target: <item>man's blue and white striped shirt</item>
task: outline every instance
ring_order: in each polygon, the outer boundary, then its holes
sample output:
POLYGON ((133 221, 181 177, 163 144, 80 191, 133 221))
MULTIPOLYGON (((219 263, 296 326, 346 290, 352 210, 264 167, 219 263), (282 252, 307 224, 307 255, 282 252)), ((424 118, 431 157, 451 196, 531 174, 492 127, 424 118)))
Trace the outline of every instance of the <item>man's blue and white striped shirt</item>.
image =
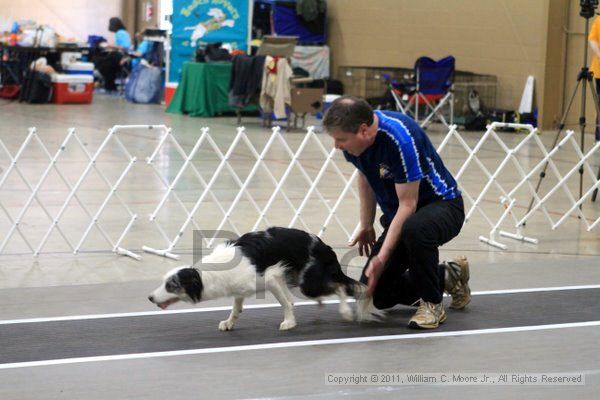
POLYGON ((375 142, 358 157, 352 155, 344 151, 345 158, 359 169, 366 177, 386 218, 390 221, 395 215, 398 208, 398 200, 395 185, 420 180, 419 191, 418 208, 437 200, 450 200, 460 196, 456 181, 444 165, 440 157, 422 128, 411 118, 401 113, 386 111, 374 111, 378 119, 378 130, 375 142))

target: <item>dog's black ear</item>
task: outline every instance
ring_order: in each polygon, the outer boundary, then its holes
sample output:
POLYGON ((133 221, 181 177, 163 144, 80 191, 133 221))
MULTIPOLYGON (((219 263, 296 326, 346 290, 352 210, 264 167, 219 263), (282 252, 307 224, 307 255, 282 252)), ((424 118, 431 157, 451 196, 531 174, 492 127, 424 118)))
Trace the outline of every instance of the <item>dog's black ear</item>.
POLYGON ((198 302, 201 300, 203 287, 202 279, 198 270, 194 268, 185 268, 178 272, 179 283, 186 293, 190 299, 194 302, 198 302))

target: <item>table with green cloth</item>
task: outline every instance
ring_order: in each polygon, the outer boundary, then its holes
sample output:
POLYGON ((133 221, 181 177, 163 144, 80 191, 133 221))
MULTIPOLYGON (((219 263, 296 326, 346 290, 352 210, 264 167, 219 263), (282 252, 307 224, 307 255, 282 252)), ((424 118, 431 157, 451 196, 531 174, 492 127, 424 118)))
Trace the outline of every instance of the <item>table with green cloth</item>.
MULTIPOLYGON (((186 62, 183 66, 181 80, 166 111, 170 113, 187 114, 191 116, 211 117, 218 113, 225 112, 235 112, 237 108, 228 104, 228 98, 229 84, 232 68, 232 64, 228 62, 208 63, 186 62)), ((250 105, 242 109, 244 111, 252 111, 257 109, 255 105, 250 105)))

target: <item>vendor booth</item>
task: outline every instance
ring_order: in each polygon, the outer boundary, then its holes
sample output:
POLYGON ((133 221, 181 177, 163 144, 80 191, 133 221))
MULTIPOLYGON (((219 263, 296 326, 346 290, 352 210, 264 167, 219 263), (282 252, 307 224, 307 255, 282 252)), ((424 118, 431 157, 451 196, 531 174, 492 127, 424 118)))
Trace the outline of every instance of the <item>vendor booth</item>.
POLYGON ((235 111, 235 107, 228 106, 227 95, 232 66, 227 59, 217 62, 211 62, 202 55, 202 62, 196 62, 200 52, 204 52, 208 43, 224 43, 232 51, 245 51, 249 49, 252 0, 209 0, 201 2, 190 0, 174 0, 173 4, 171 46, 167 75, 167 112, 188 114, 192 116, 212 116, 220 112, 235 111))
MULTIPOLYGON (((244 110, 256 110, 257 100, 239 102, 239 84, 232 93, 232 83, 237 79, 230 60, 241 53, 248 57, 254 57, 258 50, 258 46, 250 47, 250 40, 253 36, 262 45, 264 56, 273 55, 271 51, 265 52, 264 39, 278 37, 294 37, 294 44, 284 56, 289 62, 290 67, 305 72, 307 77, 323 80, 329 78, 329 49, 326 45, 325 26, 326 17, 325 2, 317 2, 319 6, 313 16, 303 11, 299 3, 292 1, 258 0, 254 1, 238 0, 209 0, 201 2, 190 0, 175 0, 173 4, 171 48, 167 87, 169 99, 166 112, 188 114, 192 116, 213 116, 222 112, 235 111, 239 114, 244 110), (230 56, 211 60, 205 50, 207 43, 222 43, 230 52, 230 56)), ((238 60, 236 66, 253 65, 251 60, 238 60)), ((247 100, 253 96, 244 94, 247 100)), ((292 95, 287 94, 288 102, 292 95)))

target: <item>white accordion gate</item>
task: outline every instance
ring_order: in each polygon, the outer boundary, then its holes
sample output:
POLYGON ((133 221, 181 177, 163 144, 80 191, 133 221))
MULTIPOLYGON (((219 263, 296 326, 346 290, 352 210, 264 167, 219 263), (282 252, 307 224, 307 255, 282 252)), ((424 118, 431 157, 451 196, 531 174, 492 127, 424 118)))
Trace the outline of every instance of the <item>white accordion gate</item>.
MULTIPOLYGON (((295 148, 277 126, 262 145, 256 145, 241 126, 223 152, 208 128, 203 128, 188 152, 167 126, 134 125, 130 126, 113 126, 95 151, 90 153, 74 129, 70 129, 56 151, 52 154, 33 128, 13 156, 0 139, 0 151, 10 163, 0 176, 0 216, 9 222, 7 230, 0 229, 0 254, 5 253, 9 243, 18 235, 35 257, 44 251, 55 230, 73 253, 79 252, 95 227, 113 252, 139 259, 139 255, 122 246, 136 220, 149 225, 142 227, 143 232, 156 231, 165 243, 161 246, 146 242, 142 247, 145 252, 177 259, 176 249, 182 237, 193 229, 202 232, 204 244, 211 247, 222 230, 227 229, 237 235, 273 224, 303 229, 321 236, 334 225, 349 240, 357 230, 358 195, 353 185, 358 172, 340 157, 335 158, 336 149, 328 149, 311 126, 295 148), (151 188, 154 205, 148 219, 139 219, 129 198, 122 198, 123 182, 133 169, 143 168, 151 170, 164 189, 151 188), (133 129, 152 130, 160 135, 156 145, 143 150, 148 156, 141 165, 119 138, 120 131, 133 129), (2 201, 2 191, 11 190, 9 181, 19 178, 29 194, 18 212, 10 213, 2 201), (119 223, 122 230, 116 239, 103 228, 103 213, 113 199, 127 215, 119 223), (35 181, 22 171, 26 150, 35 144, 40 148, 46 163, 35 181), (54 211, 42 193, 52 172, 67 189, 66 195, 59 197, 58 210, 54 211), (75 233, 77 242, 69 238, 72 228, 60 225, 74 202, 83 210, 87 224, 75 233), (50 224, 38 235, 33 235, 23 227, 24 220, 37 205, 50 224), (117 154, 125 165, 116 178, 109 179, 98 161, 104 153, 117 154), (69 179, 60 163, 72 149, 78 150, 83 167, 76 171, 76 179, 69 179), (106 190, 104 197, 91 200, 84 187, 93 170, 106 190), (156 163, 165 152, 177 155, 182 163, 174 174, 167 174, 156 163), (201 186, 185 199, 180 186, 190 186, 191 179, 201 186), (348 199, 356 208, 355 213, 343 216, 342 203, 348 199), (208 157, 215 159, 212 167, 198 167, 196 163, 208 157), (247 207, 244 215, 245 226, 235 217, 240 208, 247 207), (263 199, 252 191, 255 186, 263 186, 261 194, 270 193, 263 199), (182 220, 178 225, 172 221, 174 213, 182 220), (271 152, 278 152, 275 157, 267 158, 271 152), (161 217, 168 210, 168 220, 161 217)), ((572 131, 567 132, 554 148, 547 150, 540 139, 538 131, 529 125, 492 123, 481 137, 461 135, 453 124, 437 149, 447 165, 457 158, 453 154, 460 150, 467 155, 448 167, 457 179, 465 200, 466 224, 479 216, 489 231, 479 237, 480 241, 505 250, 506 245, 498 241, 497 235, 535 244, 538 239, 524 235, 525 226, 540 210, 552 229, 558 229, 571 215, 583 220, 588 231, 598 226, 600 219, 587 218, 581 207, 600 185, 591 163, 600 153, 600 142, 583 154, 572 131), (546 164, 555 183, 542 194, 536 193, 533 182, 546 164), (581 170, 586 174, 586 186, 581 198, 572 194, 568 183, 581 170), (561 194, 569 209, 560 212, 557 221, 550 216, 556 213, 553 198, 561 194), (511 128, 526 132, 502 137, 501 129, 511 128), (521 211, 532 198, 533 206, 529 212, 521 211)))
MULTIPOLYGON (((258 216, 250 230, 257 230, 262 224, 271 225, 268 214, 279 195, 283 198, 285 206, 292 212, 286 226, 293 227, 300 223, 300 228, 311 231, 303 213, 314 194, 320 206, 327 210, 328 216, 321 225, 317 234, 321 236, 333 220, 349 238, 351 234, 342 222, 336 212, 345 196, 350 192, 357 201, 358 195, 351 185, 357 174, 354 172, 348 180, 333 160, 335 149, 327 150, 314 132, 314 128, 310 127, 296 151, 293 151, 278 127, 273 128, 272 133, 260 153, 247 136, 244 128, 240 126, 234 139, 224 155, 210 135, 208 128, 203 128, 201 134, 190 153, 186 154, 170 131, 166 132, 151 157, 146 160, 152 166, 156 155, 167 142, 172 142, 185 162, 170 184, 160 177, 168 187, 166 192, 150 216, 150 220, 165 239, 166 248, 160 249, 146 245, 142 249, 147 252, 175 259, 179 258, 173 251, 191 223, 198 230, 204 231, 213 230, 212 236, 204 238, 210 248, 226 224, 230 225, 238 236, 243 233, 237 228, 232 213, 243 197, 248 199, 258 216), (193 207, 189 210, 179 199, 174 189, 186 168, 192 169, 197 179, 201 182, 203 189, 193 207), (157 216, 170 197, 175 197, 186 216, 185 220, 171 239, 164 228, 158 221, 157 216), (205 142, 218 158, 219 163, 208 182, 201 175, 191 161, 205 142), (235 180, 237 193, 226 210, 222 205, 213 191, 213 187, 225 169, 235 180), (249 188, 259 170, 263 170, 274 188, 265 205, 261 207, 250 193, 249 188), (330 206, 328 200, 318 188, 326 170, 331 167, 344 187, 336 197, 334 205, 330 206), (283 189, 295 167, 309 187, 299 205, 295 205, 283 189), (278 143, 290 161, 279 180, 265 163, 265 155, 278 143), (217 206, 221 215, 218 223, 212 225, 200 227, 193 217, 209 197, 217 206), (299 160, 311 142, 316 147, 319 155, 324 158, 317 175, 313 179, 299 160), (242 180, 231 164, 234 159, 233 153, 243 144, 252 158, 252 166, 246 178, 242 180)), ((160 172, 154 167, 156 174, 160 176, 160 172)))
POLYGON ((457 172, 453 171, 466 201, 466 224, 477 210, 490 229, 489 234, 480 236, 479 240, 500 249, 507 249, 506 245, 497 241, 496 234, 523 242, 538 244, 538 239, 524 236, 524 227, 536 211, 541 211, 553 230, 557 228, 570 216, 574 213, 583 221, 589 231, 598 225, 600 218, 590 222, 579 207, 586 201, 600 185, 589 161, 594 155, 600 155, 600 142, 598 142, 584 155, 575 139, 573 131, 568 131, 555 147, 548 151, 539 137, 539 132, 530 125, 499 123, 495 122, 488 126, 486 131, 471 149, 453 125, 438 148, 441 154, 452 140, 456 140, 468 155, 466 159, 457 172), (472 196, 463 181, 463 174, 470 168, 474 168, 473 163, 483 175, 485 184, 476 195, 472 196), (574 196, 568 186, 569 179, 581 168, 586 172, 590 182, 590 186, 579 199, 574 196), (542 196, 536 191, 532 181, 537 179, 546 164, 557 182, 542 196), (555 223, 547 206, 552 205, 551 197, 560 191, 564 192, 569 208, 566 212, 561 212, 561 218, 555 223), (480 158, 485 145, 490 142, 496 143, 502 155, 500 162, 490 167, 485 165, 480 158), (497 130, 507 128, 528 132, 512 148, 500 138, 497 130), (569 147, 575 158, 574 164, 569 158, 569 170, 564 175, 559 171, 557 160, 566 154, 569 147), (520 180, 516 183, 508 182, 501 183, 499 178, 505 173, 510 164, 520 180), (530 158, 531 151, 538 151, 540 160, 527 170, 524 160, 526 155, 530 158), (516 207, 528 204, 533 198, 533 207, 521 217, 516 216, 516 207), (501 226, 511 219, 514 233, 501 230, 501 226), (490 198, 489 192, 494 186, 499 194, 497 198, 490 198), (495 218, 490 214, 502 212, 495 218))
POLYGON ((56 230, 73 253, 78 253, 92 229, 96 227, 106 241, 113 252, 139 259, 138 255, 121 247, 121 243, 137 217, 120 197, 117 191, 124 178, 129 172, 136 161, 123 145, 118 137, 119 126, 113 126, 108 133, 97 150, 92 155, 88 150, 73 128, 69 130, 67 136, 53 155, 49 152, 47 147, 38 135, 35 128, 30 128, 27 137, 14 156, 0 139, 0 149, 10 158, 10 165, 0 179, 0 190, 4 186, 14 170, 31 193, 15 219, 11 215, 0 201, 0 207, 11 224, 0 245, 0 254, 4 251, 15 232, 17 232, 34 256, 38 256, 43 250, 52 233, 56 230), (125 222, 125 227, 115 242, 99 223, 101 215, 108 203, 114 196, 129 215, 129 220, 125 222), (33 186, 21 170, 20 166, 24 152, 33 143, 37 143, 47 159, 48 164, 38 181, 33 186), (99 157, 112 140, 121 151, 123 155, 128 162, 116 181, 112 184, 97 164, 99 157), (89 209, 90 205, 85 203, 80 197, 81 187, 91 170, 95 171, 109 189, 99 208, 93 214, 89 209), (32 244, 32 238, 25 234, 21 226, 24 217, 30 209, 35 200, 51 223, 42 238, 37 245, 32 244), (40 191, 53 170, 68 189, 68 193, 62 202, 59 211, 54 215, 40 198, 40 191), (76 235, 81 237, 76 245, 59 225, 73 198, 89 219, 86 229, 76 235), (84 156, 86 165, 74 184, 67 179, 63 170, 61 170, 57 164, 68 148, 77 148, 84 156))

